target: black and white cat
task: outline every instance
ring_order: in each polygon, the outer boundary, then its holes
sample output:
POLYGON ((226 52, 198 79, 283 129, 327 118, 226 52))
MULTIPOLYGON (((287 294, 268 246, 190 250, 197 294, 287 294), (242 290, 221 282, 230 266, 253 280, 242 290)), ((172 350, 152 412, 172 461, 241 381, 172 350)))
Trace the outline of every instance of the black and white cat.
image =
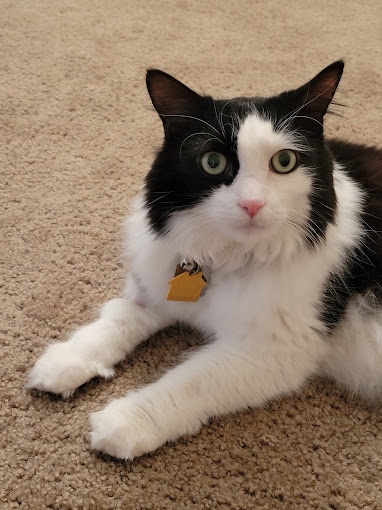
POLYGON ((323 138, 323 119, 343 72, 343 61, 333 63, 302 87, 271 97, 236 98, 222 101, 199 95, 163 71, 148 70, 147 84, 151 99, 164 124, 165 139, 127 223, 127 254, 130 274, 123 298, 111 300, 104 306, 97 321, 78 330, 68 342, 52 344, 34 366, 27 386, 68 396, 94 376, 112 377, 114 365, 157 330, 179 320, 202 330, 211 341, 152 384, 127 394, 91 416, 91 441, 93 448, 123 459, 132 459, 184 434, 195 434, 209 418, 252 406, 258 406, 269 399, 298 389, 312 374, 324 374, 347 386, 351 391, 375 399, 382 395, 382 218, 382 152, 376 149, 323 138), (203 293, 179 298, 185 301, 167 300, 167 293, 176 268, 184 260, 188 261, 179 276, 186 279, 202 275, 203 293))

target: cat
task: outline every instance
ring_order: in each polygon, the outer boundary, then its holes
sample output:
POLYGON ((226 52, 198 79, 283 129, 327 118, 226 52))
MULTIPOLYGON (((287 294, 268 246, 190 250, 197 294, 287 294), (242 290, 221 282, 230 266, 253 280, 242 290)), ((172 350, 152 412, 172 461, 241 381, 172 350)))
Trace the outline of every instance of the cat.
POLYGON ((327 376, 368 399, 378 399, 382 393, 382 244, 380 234, 382 230, 382 150, 324 138, 323 121, 343 72, 344 61, 336 61, 303 86, 272 97, 239 97, 226 101, 200 95, 161 70, 149 69, 146 77, 148 92, 164 126, 164 140, 126 224, 126 253, 129 271, 124 297, 106 302, 97 321, 78 329, 67 342, 51 344, 32 369, 27 387, 68 396, 94 376, 113 377, 113 366, 156 331, 180 320, 203 332, 209 341, 155 382, 127 394, 91 415, 91 447, 122 459, 133 459, 185 434, 195 434, 210 418, 265 403, 269 399, 296 391, 313 375, 327 376))

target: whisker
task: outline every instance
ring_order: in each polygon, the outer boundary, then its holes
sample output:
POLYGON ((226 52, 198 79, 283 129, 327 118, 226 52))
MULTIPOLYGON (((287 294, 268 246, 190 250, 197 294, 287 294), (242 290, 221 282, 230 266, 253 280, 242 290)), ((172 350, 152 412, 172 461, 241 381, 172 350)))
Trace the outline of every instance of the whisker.
MULTIPOLYGON (((306 100, 309 94, 310 87, 310 83, 308 84, 307 91, 307 95, 306 93, 305 99, 302 105, 291 112, 284 117, 285 118, 280 120, 280 125, 284 126, 283 125, 290 120, 293 120, 293 118, 298 118, 293 114, 297 113, 297 114, 305 107, 314 101, 326 92, 335 84, 336 80, 335 80, 330 83, 326 89, 325 89, 319 94, 311 99, 310 101, 306 102, 306 100)), ((312 117, 307 117, 310 118, 312 117)))
POLYGON ((322 127, 323 127, 323 123, 322 123, 313 117, 309 116, 303 116, 297 115, 293 117, 295 118, 293 119, 302 118, 309 119, 316 122, 322 127))
MULTIPOLYGON (((198 133, 193 133, 187 136, 182 142, 180 146, 179 153, 179 158, 181 161, 181 154, 184 143, 190 138, 197 135, 202 135, 211 136, 211 133, 203 132, 196 132, 198 133)), ((208 140, 216 139, 216 140, 220 142, 222 141, 218 138, 214 136, 208 140)))
POLYGON ((219 131, 213 126, 207 122, 202 119, 195 117, 186 115, 174 114, 160 114, 161 117, 174 117, 189 118, 205 124, 207 125, 217 133, 220 135, 219 131))
MULTIPOLYGON (((149 206, 156 202, 160 200, 171 193, 172 193, 172 191, 168 191, 168 192, 147 203, 146 205, 149 206)), ((166 202, 169 203, 171 202, 166 202)), ((163 201, 162 203, 164 203, 163 201)))
POLYGON ((214 109, 216 118, 220 127, 223 137, 224 138, 225 138, 225 134, 224 127, 222 123, 221 117, 218 114, 216 107, 216 103, 217 102, 213 101, 214 109))

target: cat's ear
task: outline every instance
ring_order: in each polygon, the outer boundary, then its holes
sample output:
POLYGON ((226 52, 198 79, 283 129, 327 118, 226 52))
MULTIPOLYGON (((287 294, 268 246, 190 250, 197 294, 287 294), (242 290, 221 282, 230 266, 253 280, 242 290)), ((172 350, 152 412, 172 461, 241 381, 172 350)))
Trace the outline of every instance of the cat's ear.
POLYGON ((333 63, 324 69, 315 77, 296 91, 299 93, 299 100, 301 107, 299 115, 308 115, 321 122, 332 100, 342 75, 344 67, 344 62, 341 60, 333 63))
POLYGON ((154 69, 148 69, 146 76, 146 82, 148 91, 152 102, 164 125, 165 131, 171 126, 180 126, 190 121, 191 118, 199 117, 201 110, 201 97, 185 85, 170 75, 162 71, 154 69))

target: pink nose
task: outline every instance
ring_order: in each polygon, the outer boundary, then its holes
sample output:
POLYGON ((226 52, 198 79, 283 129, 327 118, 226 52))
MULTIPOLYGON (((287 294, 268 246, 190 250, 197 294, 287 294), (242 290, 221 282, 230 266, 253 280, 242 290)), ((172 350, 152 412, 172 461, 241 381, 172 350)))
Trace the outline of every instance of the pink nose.
POLYGON ((239 201, 239 206, 246 211, 246 212, 251 218, 255 216, 258 212, 261 207, 263 207, 264 203, 263 201, 259 200, 244 200, 240 202, 239 201))

